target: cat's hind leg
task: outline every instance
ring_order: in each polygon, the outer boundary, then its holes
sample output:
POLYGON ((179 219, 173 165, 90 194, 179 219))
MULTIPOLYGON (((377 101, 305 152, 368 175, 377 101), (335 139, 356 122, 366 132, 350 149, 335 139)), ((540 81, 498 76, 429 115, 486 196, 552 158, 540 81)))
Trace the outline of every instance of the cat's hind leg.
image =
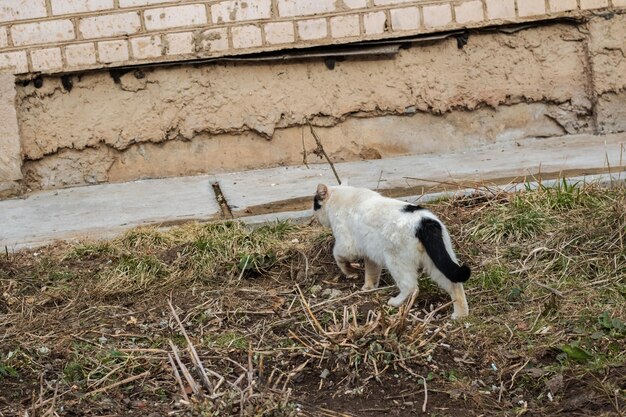
POLYGON ((399 307, 414 291, 418 290, 417 281, 417 271, 413 265, 404 265, 395 263, 397 264, 386 265, 389 271, 400 291, 400 293, 396 296, 391 298, 388 302, 388 304, 395 307, 399 307))
POLYGON ((368 258, 365 258, 365 281, 362 290, 370 290, 378 288, 379 284, 382 267, 368 258))
POLYGON ((453 319, 458 319, 469 315, 469 310, 464 290, 463 283, 455 283, 451 281, 446 277, 439 270, 432 266, 430 275, 433 280, 450 295, 453 301, 453 313, 451 317, 453 319))

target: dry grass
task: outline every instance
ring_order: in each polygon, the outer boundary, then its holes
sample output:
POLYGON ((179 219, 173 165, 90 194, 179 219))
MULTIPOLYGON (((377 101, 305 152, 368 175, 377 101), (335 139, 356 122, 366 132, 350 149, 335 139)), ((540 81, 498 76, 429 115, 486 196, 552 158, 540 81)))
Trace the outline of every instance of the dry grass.
POLYGON ((277 416, 310 415, 343 416, 407 415, 425 410, 425 415, 624 415, 626 374, 626 190, 562 184, 555 188, 542 188, 513 195, 477 196, 433 203, 432 207, 449 225, 461 256, 476 271, 467 286, 471 317, 461 322, 451 322, 448 298, 430 282, 424 279, 412 308, 391 309, 384 303, 395 290, 392 286, 366 293, 358 291, 362 283, 342 278, 331 257, 332 235, 318 227, 278 223, 251 230, 240 223, 192 224, 167 230, 137 229, 111 241, 62 244, 0 257, 0 385, 0 415, 128 415, 277 416))

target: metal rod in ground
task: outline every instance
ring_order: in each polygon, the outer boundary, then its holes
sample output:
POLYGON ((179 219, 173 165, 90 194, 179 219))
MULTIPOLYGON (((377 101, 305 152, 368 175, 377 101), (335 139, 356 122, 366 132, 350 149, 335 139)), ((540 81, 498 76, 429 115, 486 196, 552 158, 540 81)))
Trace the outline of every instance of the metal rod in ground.
POLYGON ((341 181, 335 168, 333 163, 325 151, 320 140, 309 121, 307 121, 308 125, 313 136, 316 142, 317 146, 315 153, 320 153, 325 157, 331 168, 337 180, 339 185, 341 185, 341 181))

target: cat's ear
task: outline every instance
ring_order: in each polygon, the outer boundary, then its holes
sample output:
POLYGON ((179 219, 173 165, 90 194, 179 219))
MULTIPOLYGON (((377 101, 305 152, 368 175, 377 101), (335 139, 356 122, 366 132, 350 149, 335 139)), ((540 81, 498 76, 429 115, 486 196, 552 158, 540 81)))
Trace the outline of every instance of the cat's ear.
POLYGON ((321 199, 324 200, 328 195, 328 189, 326 185, 324 184, 319 184, 317 187, 316 195, 321 199))

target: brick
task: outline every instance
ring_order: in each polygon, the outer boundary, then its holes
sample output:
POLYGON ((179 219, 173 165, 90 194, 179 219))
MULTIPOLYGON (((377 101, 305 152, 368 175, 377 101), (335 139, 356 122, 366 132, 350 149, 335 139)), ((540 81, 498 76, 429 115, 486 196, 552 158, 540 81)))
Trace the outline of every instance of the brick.
POLYGON ((550 8, 551 12, 560 12, 565 11, 576 10, 578 6, 576 0, 550 0, 549 5, 550 3, 550 8))
POLYGON ((190 54, 194 52, 193 41, 193 32, 183 32, 181 33, 173 33, 165 35, 165 46, 166 54, 171 55, 177 55, 190 54))
POLYGON ((273 23, 269 23, 264 26, 265 36, 266 41, 270 44, 278 44, 293 43, 295 39, 294 27, 293 22, 275 22, 273 23))
POLYGON ((343 0, 343 2, 344 6, 350 9, 364 8, 367 7, 367 1, 365 0, 343 0))
POLYGON ((391 26, 394 31, 411 30, 417 29, 420 23, 419 20, 419 10, 415 7, 409 7, 405 8, 391 9, 391 26))
POLYGON ((32 67, 34 71, 42 71, 57 70, 62 68, 63 64, 61 52, 60 48, 57 47, 53 48, 49 48, 34 50, 30 52, 32 67))
POLYGON ((155 35, 151 36, 147 36, 134 38, 130 40, 133 56, 134 58, 141 59, 151 58, 158 57, 162 55, 162 43, 160 35, 155 35))
POLYGON ((65 20, 55 20, 33 23, 14 25, 11 30, 13 42, 15 46, 29 45, 41 43, 51 43, 75 39, 74 27, 71 21, 67 19, 65 20))
POLYGON ((194 37, 194 48, 197 53, 202 51, 209 52, 224 50, 228 49, 229 47, 227 30, 224 27, 219 29, 211 29, 203 31, 194 37))
POLYGON ((166 3, 175 3, 180 1, 178 0, 119 0, 119 3, 120 7, 133 7, 149 5, 155 4, 166 3))
POLYGON ((9 21, 13 22, 19 20, 46 17, 47 15, 45 0, 2 0, 0 3, 0 22, 9 21))
POLYGON ((8 46, 8 42, 7 31, 5 27, 0 27, 0 48, 2 48, 8 46))
POLYGON ((266 19, 271 17, 271 0, 257 0, 253 1, 247 0, 234 0, 230 1, 226 1, 212 5, 211 8, 211 14, 213 22, 218 23, 238 21, 244 21, 262 19, 266 19))
POLYGON ((374 0, 374 5, 378 6, 379 5, 392 5, 405 3, 410 2, 414 2, 414 0, 374 0))
POLYGON ((545 0, 518 0, 517 4, 518 8, 518 15, 521 17, 533 16, 542 15, 546 13, 545 6, 545 0))
POLYGON ((240 49, 253 47, 262 45, 262 35, 260 27, 253 25, 243 25, 241 26, 236 26, 232 28, 232 40, 234 48, 240 49))
POLYGON ((96 56, 95 45, 92 43, 86 43, 80 44, 69 45, 65 47, 65 55, 66 61, 69 66, 76 67, 87 65, 91 65, 96 63, 96 56))
POLYGON ((514 0, 486 0, 487 10, 487 15, 489 19, 515 19, 516 16, 515 11, 515 5, 514 0))
POLYGON ((429 28, 445 26, 452 22, 452 15, 451 8, 449 4, 441 4, 439 5, 434 5, 424 6, 422 9, 423 18, 425 27, 429 27, 429 28))
POLYGON ((194 4, 190 5, 163 8, 151 9, 144 11, 145 25, 147 30, 156 30, 179 27, 202 25, 207 23, 206 10, 204 4, 194 4))
POLYGON ((599 8, 608 7, 608 0, 580 0, 580 5, 581 9, 585 10, 586 9, 594 9, 599 8))
POLYGON ((327 37, 327 23, 326 19, 311 19, 307 20, 297 21, 298 33, 300 39, 304 40, 308 40, 321 39, 327 37))
POLYGON ((364 30, 366 35, 379 34, 384 33, 387 20, 386 12, 379 12, 367 13, 363 15, 364 30))
POLYGON ((303 16, 326 13, 335 11, 335 0, 278 0, 278 10, 281 17, 303 16))
POLYGON ((137 33, 141 28, 140 18, 138 12, 129 12, 125 13, 118 13, 86 18, 81 19, 79 23, 79 30, 84 39, 89 39, 103 37, 117 36, 137 33))
POLYGON ((360 24, 359 15, 355 14, 353 15, 347 15, 337 16, 330 19, 331 35, 334 38, 338 38, 354 36, 360 36, 360 24))
POLYGON ((473 22, 479 22, 484 20, 483 6, 481 1, 468 1, 456 6, 455 7, 455 11, 456 19, 457 23, 463 24, 473 22))
POLYGON ((127 42, 123 40, 116 40, 112 41, 104 41, 98 43, 98 47, 99 61, 102 63, 109 63, 120 62, 129 60, 129 54, 127 42))
POLYGON ((51 0, 51 7, 53 15, 58 15, 90 12, 115 8, 113 0, 51 0))
POLYGON ((28 72, 28 63, 26 53, 25 51, 16 51, 12 52, 0 53, 0 69, 9 69, 13 71, 17 74, 22 73, 28 72))

